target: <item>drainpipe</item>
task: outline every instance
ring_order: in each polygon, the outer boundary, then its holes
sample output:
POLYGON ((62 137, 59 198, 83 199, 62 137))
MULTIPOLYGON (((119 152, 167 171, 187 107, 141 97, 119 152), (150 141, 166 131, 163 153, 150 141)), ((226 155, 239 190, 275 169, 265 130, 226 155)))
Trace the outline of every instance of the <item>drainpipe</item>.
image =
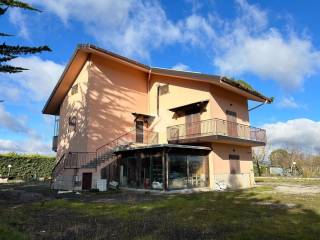
POLYGON ((147 91, 148 97, 148 114, 150 114, 150 81, 152 69, 150 68, 149 70, 147 82, 147 90, 148 92, 147 91))

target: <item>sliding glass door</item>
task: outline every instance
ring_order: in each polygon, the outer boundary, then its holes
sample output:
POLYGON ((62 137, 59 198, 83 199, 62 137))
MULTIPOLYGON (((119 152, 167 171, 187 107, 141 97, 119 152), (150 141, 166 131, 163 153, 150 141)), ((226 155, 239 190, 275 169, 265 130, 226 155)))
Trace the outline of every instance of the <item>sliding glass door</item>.
POLYGON ((188 175, 187 156, 182 154, 169 154, 168 160, 167 158, 169 168, 168 169, 168 188, 171 189, 180 189, 187 188, 188 186, 188 175))
POLYGON ((170 153, 168 156, 168 189, 180 189, 191 188, 208 187, 208 157, 200 155, 192 155, 178 154, 170 153))
POLYGON ((208 179, 208 163, 207 158, 206 156, 192 155, 188 155, 187 160, 188 158, 188 186, 192 188, 203 187, 207 187, 208 179))

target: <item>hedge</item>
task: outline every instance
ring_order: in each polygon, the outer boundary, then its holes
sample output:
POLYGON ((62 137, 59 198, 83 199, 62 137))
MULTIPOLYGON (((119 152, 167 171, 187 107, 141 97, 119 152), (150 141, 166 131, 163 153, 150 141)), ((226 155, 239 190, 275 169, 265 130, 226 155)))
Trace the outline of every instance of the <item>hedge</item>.
POLYGON ((10 177, 13 177, 17 179, 23 179, 42 178, 40 177, 46 178, 50 178, 52 170, 55 164, 55 157, 45 156, 34 154, 30 155, 24 154, 9 153, 7 154, 0 154, 0 176, 8 176, 8 164, 12 165, 10 172, 10 177))

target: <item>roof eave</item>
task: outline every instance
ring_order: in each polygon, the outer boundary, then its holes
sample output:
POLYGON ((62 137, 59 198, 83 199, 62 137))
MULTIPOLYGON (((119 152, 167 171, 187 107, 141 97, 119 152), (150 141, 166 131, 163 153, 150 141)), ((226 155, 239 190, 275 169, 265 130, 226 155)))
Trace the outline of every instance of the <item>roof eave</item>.
POLYGON ((71 58, 70 59, 59 79, 57 83, 54 88, 45 104, 45 105, 42 110, 43 115, 44 114, 55 115, 59 114, 57 112, 55 113, 48 111, 48 107, 52 99, 56 92, 56 91, 61 84, 67 72, 75 58, 80 48, 79 49, 79 45, 74 51, 71 58))
POLYGON ((170 69, 157 68, 142 64, 136 61, 98 47, 94 45, 90 44, 79 44, 73 54, 70 60, 66 66, 60 78, 49 97, 42 111, 43 114, 59 115, 59 103, 54 107, 52 105, 50 110, 50 105, 52 101, 56 95, 58 89, 61 85, 67 74, 72 64, 76 59, 80 51, 86 56, 80 60, 80 66, 84 64, 85 60, 89 54, 97 54, 106 57, 106 56, 112 59, 125 64, 146 72, 150 71, 154 74, 187 79, 205 82, 214 84, 218 85, 222 84, 223 87, 244 96, 251 100, 270 103, 274 100, 265 96, 256 91, 245 88, 239 84, 227 78, 216 75, 212 75, 195 72, 182 71, 170 69))

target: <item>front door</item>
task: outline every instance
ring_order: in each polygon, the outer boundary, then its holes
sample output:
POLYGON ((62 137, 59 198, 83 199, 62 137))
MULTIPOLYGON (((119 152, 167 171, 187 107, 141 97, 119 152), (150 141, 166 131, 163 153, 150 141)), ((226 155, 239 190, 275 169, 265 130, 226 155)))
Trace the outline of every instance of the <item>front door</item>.
POLYGON ((136 121, 136 142, 139 143, 143 143, 144 141, 143 130, 144 122, 142 121, 136 121))
POLYGON ((91 183, 92 185, 92 173, 83 173, 82 178, 82 190, 90 190, 92 186, 91 183))

